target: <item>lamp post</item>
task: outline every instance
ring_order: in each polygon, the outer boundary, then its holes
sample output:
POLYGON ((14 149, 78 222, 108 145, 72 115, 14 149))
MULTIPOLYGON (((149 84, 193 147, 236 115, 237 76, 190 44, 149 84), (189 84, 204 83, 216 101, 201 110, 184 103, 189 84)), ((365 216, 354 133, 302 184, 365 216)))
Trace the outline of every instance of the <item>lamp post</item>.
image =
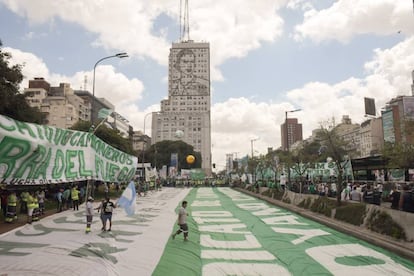
POLYGON ((95 102, 95 78, 96 68, 98 64, 104 60, 111 58, 124 58, 128 57, 128 54, 124 52, 113 55, 104 57, 100 59, 95 63, 93 71, 93 81, 92 92, 93 96, 91 110, 91 120, 92 124, 93 124, 95 120, 94 116, 95 102))
POLYGON ((159 112, 150 112, 146 114, 145 114, 144 118, 143 131, 143 139, 142 156, 142 165, 143 177, 145 174, 144 162, 145 154, 145 146, 146 142, 145 137, 146 121, 147 117, 150 115, 155 114, 153 113, 159 114, 159 112))
MULTIPOLYGON (((289 154, 289 140, 288 127, 288 123, 287 121, 288 117, 288 113, 292 113, 297 112, 302 110, 300 109, 294 109, 296 110, 285 111, 285 133, 286 139, 285 137, 286 145, 286 149, 288 156, 289 154)), ((290 185, 290 170, 289 161, 287 165, 288 175, 288 183, 286 184, 290 185)))
POLYGON ((253 147, 253 143, 258 140, 259 140, 259 138, 255 138, 250 140, 251 142, 251 155, 253 159, 253 152, 254 154, 253 147))
POLYGON ((252 162, 250 162, 252 167, 252 182, 255 183, 254 169, 256 168, 253 168, 253 162, 252 164, 254 155, 253 145, 254 141, 256 141, 260 138, 254 138, 250 140, 251 142, 251 150, 252 162))

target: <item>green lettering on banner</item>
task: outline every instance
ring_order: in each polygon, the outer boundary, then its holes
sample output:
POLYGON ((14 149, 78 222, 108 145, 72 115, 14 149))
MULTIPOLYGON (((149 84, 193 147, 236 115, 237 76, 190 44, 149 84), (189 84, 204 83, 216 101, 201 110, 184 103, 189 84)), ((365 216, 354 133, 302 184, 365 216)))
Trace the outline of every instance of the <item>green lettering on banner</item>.
POLYGON ((127 157, 127 161, 126 164, 128 165, 132 165, 133 164, 133 160, 132 160, 131 156, 128 155, 127 157))
POLYGON ((20 166, 14 174, 15 179, 16 178, 24 178, 33 179, 33 176, 36 170, 36 166, 40 163, 44 156, 46 152, 46 150, 44 146, 40 145, 38 145, 37 149, 22 162, 20 166), (28 168, 30 172, 28 172, 26 177, 24 177, 24 175, 27 170, 28 168))
POLYGON ((113 155, 111 159, 113 162, 117 162, 119 161, 118 159, 120 155, 120 151, 114 150, 113 155))
POLYGON ((120 154, 119 158, 119 162, 122 164, 125 164, 126 162, 126 154, 123 152, 119 152, 120 154))
POLYGON ((107 176, 110 182, 111 181, 115 181, 115 175, 120 169, 121 168, 117 165, 109 162, 107 164, 107 176))
POLYGON ((82 176, 86 177, 88 176, 92 176, 93 174, 92 170, 86 170, 85 167, 85 159, 84 152, 80 150, 78 153, 79 157, 79 175, 82 176))
POLYGON ((128 180, 127 175, 128 177, 128 169, 127 167, 123 167, 118 175, 117 180, 119 182, 123 182, 128 180))
POLYGON ((75 140, 77 137, 81 135, 81 133, 79 132, 74 132, 74 133, 70 138, 70 145, 73 146, 77 145, 77 144, 79 140, 75 140))
POLYGON ((52 143, 53 135, 54 131, 52 130, 54 129, 48 126, 44 126, 45 136, 48 142, 51 143, 52 143))
POLYGON ((64 154, 61 149, 57 149, 56 153, 55 158, 54 166, 52 172, 52 178, 55 179, 59 179, 62 177, 64 169, 65 169, 65 158, 64 154))
POLYGON ((39 125, 35 125, 37 132, 39 138, 43 140, 44 140, 44 135, 43 137, 42 129, 39 125))
POLYGON ((73 160, 72 159, 76 157, 78 152, 75 150, 66 150, 66 165, 65 176, 68 178, 75 178, 78 176, 77 173, 72 171, 72 170, 75 166, 75 164, 73 160))
POLYGON ((33 177, 36 179, 38 179, 41 174, 43 179, 47 179, 47 170, 49 166, 50 162, 52 149, 50 147, 48 150, 47 156, 45 157, 37 168, 35 173, 33 177))
POLYGON ((85 147, 86 147, 87 143, 86 144, 87 133, 82 133, 76 145, 76 146, 85 147))
MULTIPOLYGON (((16 127, 14 125, 10 126, 3 125, 1 121, 0 122, 0 127, 4 129, 5 130, 12 132, 12 131, 16 130, 16 127)), ((3 116, 1 116, 1 119, 6 119, 6 120, 14 122, 15 121, 10 118, 3 116)))
POLYGON ((55 145, 59 145, 61 141, 64 134, 64 130, 59 128, 56 128, 55 131, 56 131, 54 137, 53 141, 55 145))
POLYGON ((27 134, 23 131, 26 130, 29 134, 29 135, 33 137, 33 138, 37 138, 35 134, 31 128, 30 128, 29 124, 25 123, 26 122, 15 121, 17 127, 20 133, 25 134, 27 134))
POLYGON ((4 137, 0 144, 0 164, 4 164, 8 167, 6 171, 2 177, 7 178, 10 176, 16 165, 16 161, 21 158, 28 154, 30 150, 30 144, 28 141, 14 138, 10 137, 4 137))
POLYGON ((100 175, 105 181, 106 177, 105 174, 104 163, 102 159, 97 155, 95 155, 95 175, 99 178, 100 175))
POLYGON ((137 170, 133 167, 134 168, 131 168, 129 172, 125 181, 132 179, 135 175, 136 171, 137 170))
POLYGON ((64 134, 62 138, 61 145, 65 146, 66 145, 73 134, 74 132, 71 130, 66 130, 65 129, 64 134))

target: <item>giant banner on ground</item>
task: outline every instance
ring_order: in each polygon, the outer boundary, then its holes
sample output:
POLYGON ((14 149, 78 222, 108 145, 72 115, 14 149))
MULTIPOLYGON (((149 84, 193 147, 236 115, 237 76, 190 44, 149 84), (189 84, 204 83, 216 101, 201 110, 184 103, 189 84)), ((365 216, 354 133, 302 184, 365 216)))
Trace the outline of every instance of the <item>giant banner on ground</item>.
POLYGON ((91 179, 114 182, 127 182, 134 176, 137 165, 137 158, 112 147, 104 142, 92 133, 78 131, 22 122, 0 115, 0 179, 1 183, 17 185, 44 184, 58 183, 91 179))

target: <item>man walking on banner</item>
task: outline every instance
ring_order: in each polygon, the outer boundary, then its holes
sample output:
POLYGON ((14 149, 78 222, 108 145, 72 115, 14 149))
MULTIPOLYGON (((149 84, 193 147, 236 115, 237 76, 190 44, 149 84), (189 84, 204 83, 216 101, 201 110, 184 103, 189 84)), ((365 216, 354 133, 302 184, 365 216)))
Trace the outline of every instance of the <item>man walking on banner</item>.
POLYGON ((180 234, 182 232, 184 236, 184 241, 188 241, 188 231, 187 218, 188 214, 186 209, 187 205, 187 201, 183 201, 182 204, 182 206, 179 211, 178 218, 178 224, 180 228, 177 231, 177 232, 172 235, 172 238, 175 239, 175 236, 180 234))
POLYGON ((87 223, 85 232, 87 235, 90 231, 91 233, 91 227, 93 216, 93 209, 94 211, 93 205, 92 203, 94 199, 90 196, 89 196, 87 200, 86 207, 86 219, 87 223))

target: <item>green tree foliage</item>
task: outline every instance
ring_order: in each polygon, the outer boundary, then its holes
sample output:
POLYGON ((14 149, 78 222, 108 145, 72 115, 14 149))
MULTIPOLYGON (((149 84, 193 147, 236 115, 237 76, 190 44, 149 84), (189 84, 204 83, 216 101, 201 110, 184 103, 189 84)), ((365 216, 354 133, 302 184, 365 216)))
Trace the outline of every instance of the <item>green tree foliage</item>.
POLYGON ((305 177, 308 169, 312 167, 315 163, 320 162, 324 162, 321 155, 319 153, 319 149, 321 148, 321 144, 319 141, 307 142, 305 141, 302 146, 290 153, 289 158, 293 166, 292 167, 295 172, 303 178, 305 177))
POLYGON ((23 79, 22 69, 22 65, 10 65, 11 54, 3 51, 1 40, 0 43, 0 114, 10 117, 17 120, 32 123, 42 123, 43 119, 43 116, 38 109, 30 107, 26 101, 24 95, 19 92, 19 86, 23 79))
MULTIPOLYGON (((119 131, 111 129, 104 125, 100 125, 94 134, 106 143, 128 154, 135 155, 132 149, 132 146, 130 140, 122 137, 119 133, 119 131)), ((81 120, 74 124, 70 129, 88 132, 91 128, 91 122, 81 121, 81 120)))
POLYGON ((348 184, 343 181, 344 177, 343 176, 345 168, 345 162, 350 162, 348 155, 347 149, 348 144, 342 139, 338 135, 334 126, 327 128, 322 126, 318 134, 318 139, 322 146, 319 152, 322 158, 326 159, 326 158, 330 157, 336 166, 337 174, 336 186, 337 188, 337 202, 339 206, 341 203, 341 195, 342 191, 346 186, 348 184))
MULTIPOLYGON (((175 141, 165 140, 152 145, 149 149, 144 152, 145 157, 144 162, 149 162, 158 169, 162 168, 163 164, 169 166, 171 162, 171 153, 178 153, 178 165, 179 169, 201 168, 202 159, 201 157, 201 153, 195 152, 193 146, 190 145, 182 141, 175 141), (195 162, 192 164, 187 164, 186 157, 189 155, 193 155, 195 158, 195 162)), ((142 157, 141 160, 142 163, 142 157)))

